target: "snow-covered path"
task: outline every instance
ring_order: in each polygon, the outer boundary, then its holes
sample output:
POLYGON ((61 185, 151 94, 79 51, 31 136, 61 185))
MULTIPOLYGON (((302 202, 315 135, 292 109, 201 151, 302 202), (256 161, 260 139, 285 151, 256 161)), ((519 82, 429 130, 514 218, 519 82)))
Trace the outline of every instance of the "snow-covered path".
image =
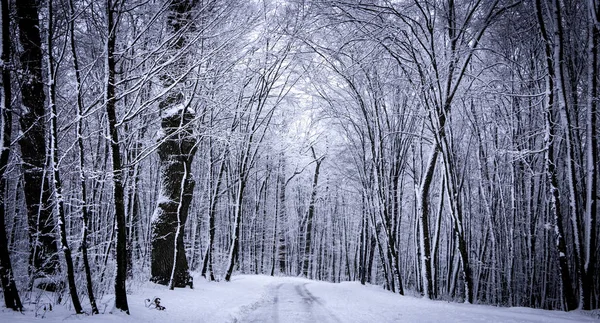
POLYGON ((275 285, 271 291, 273 298, 271 302, 257 308, 241 321, 245 323, 275 323, 290 322, 307 323, 312 322, 337 323, 342 322, 334 314, 325 307, 321 300, 317 298, 306 288, 307 282, 286 282, 275 285))
POLYGON ((598 322, 594 319, 574 312, 550 311, 519 307, 509 308, 428 300, 407 296, 402 296, 385 291, 381 287, 372 285, 362 286, 358 282, 330 283, 290 277, 286 278, 273 278, 261 301, 248 311, 244 311, 237 322, 248 323, 281 323, 314 322, 337 323, 403 322, 434 323, 440 322, 455 323, 472 322, 491 323, 541 323, 598 322))
MULTIPOLYGON (((99 302, 101 315, 74 315, 69 303, 57 306, 50 312, 46 312, 41 308, 45 304, 43 297, 38 305, 28 304, 24 313, 16 313, 0 307, 0 322, 21 323, 39 322, 44 323, 201 323, 298 323, 306 322, 331 323, 438 323, 570 323, 599 322, 597 313, 551 311, 518 307, 508 308, 426 300, 421 298, 394 294, 374 285, 363 286, 356 282, 328 283, 292 277, 278 277, 247 275, 237 275, 229 282, 208 282, 199 276, 195 277, 194 289, 178 289, 171 291, 164 286, 152 284, 148 282, 132 287, 128 296, 131 312, 129 316, 113 311, 114 295, 105 295, 99 302), (145 299, 159 297, 166 310, 160 311, 145 306, 145 299)), ((89 304, 84 304, 84 309, 89 310, 89 304)))

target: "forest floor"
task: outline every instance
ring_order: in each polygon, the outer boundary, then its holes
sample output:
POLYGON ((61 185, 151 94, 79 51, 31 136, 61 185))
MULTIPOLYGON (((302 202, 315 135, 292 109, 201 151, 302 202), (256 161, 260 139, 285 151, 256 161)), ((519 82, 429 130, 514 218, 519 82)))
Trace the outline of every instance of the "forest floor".
POLYGON ((103 297, 99 305, 102 315, 73 315, 68 306, 55 306, 54 311, 44 311, 41 305, 27 307, 23 314, 15 313, 5 308, 0 309, 0 322, 12 323, 41 322, 55 323, 62 322, 140 322, 173 323, 184 322, 207 323, 234 322, 241 323, 262 322, 282 323, 317 322, 321 323, 398 322, 534 322, 547 323, 570 322, 600 322, 588 312, 571 312, 551 311, 517 307, 511 308, 432 301, 390 293, 377 286, 362 286, 355 281, 336 284, 298 278, 241 275, 233 277, 231 282, 207 282, 201 277, 195 277, 195 289, 177 289, 171 292, 165 287, 149 283, 131 287, 128 297, 131 315, 111 314, 114 300, 111 295, 103 297), (159 297, 166 309, 162 311, 146 307, 145 300, 159 297))

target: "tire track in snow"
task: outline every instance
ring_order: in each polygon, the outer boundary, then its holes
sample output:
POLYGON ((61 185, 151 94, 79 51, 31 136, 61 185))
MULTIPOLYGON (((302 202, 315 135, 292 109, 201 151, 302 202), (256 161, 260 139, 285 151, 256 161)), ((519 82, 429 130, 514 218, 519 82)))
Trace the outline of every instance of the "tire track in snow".
POLYGON ((301 322, 338 323, 342 322, 328 309, 323 301, 313 295, 306 287, 307 283, 283 283, 275 286, 272 290, 273 294, 272 302, 256 308, 240 321, 250 323, 269 323, 299 323, 301 322))
POLYGON ((296 290, 301 297, 310 305, 311 310, 310 310, 314 320, 311 322, 325 322, 342 323, 342 321, 333 314, 320 299, 314 296, 306 287, 307 283, 303 283, 305 284, 295 286, 296 290))
POLYGON ((273 310, 272 311, 272 321, 276 323, 280 322, 279 321, 279 291, 282 285, 283 284, 278 284, 274 290, 273 310))

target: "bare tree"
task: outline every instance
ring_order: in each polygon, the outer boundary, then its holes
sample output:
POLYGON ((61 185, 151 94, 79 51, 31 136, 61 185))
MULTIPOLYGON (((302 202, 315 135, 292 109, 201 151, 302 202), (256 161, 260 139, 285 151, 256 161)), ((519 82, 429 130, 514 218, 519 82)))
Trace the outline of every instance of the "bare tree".
POLYGON ((546 105, 545 119, 546 125, 545 143, 546 147, 545 160, 546 174, 550 186, 549 191, 551 198, 551 208, 552 224, 555 228, 556 240, 556 250, 558 253, 559 264, 558 268, 561 281, 562 296, 565 310, 571 310, 577 308, 577 299, 574 294, 572 286, 571 275, 567 258, 567 252, 565 238, 565 232, 563 226, 563 211, 561 207, 561 199, 558 184, 557 168, 556 163, 557 128, 559 124, 557 107, 559 98, 556 91, 556 81, 557 83, 555 64, 559 64, 554 59, 551 40, 549 36, 543 14, 541 1, 536 0, 535 5, 536 13, 538 20, 538 24, 544 44, 547 71, 546 86, 547 94, 545 99, 546 105))
POLYGON ((53 0, 47 0, 47 10, 48 14, 46 31, 47 39, 46 43, 48 50, 46 54, 47 59, 48 79, 48 101, 50 116, 50 150, 52 174, 52 186, 54 193, 54 208, 58 216, 61 249, 64 255, 67 272, 67 278, 69 290, 74 309, 77 315, 83 313, 83 310, 77 292, 73 262, 67 236, 66 222, 64 201, 61 176, 59 170, 60 160, 58 145, 58 116, 56 104, 56 63, 53 53, 53 39, 54 35, 53 24, 53 0))
MULTIPOLYGON (((42 63, 43 59, 39 17, 40 4, 33 0, 16 1, 17 20, 19 29, 19 38, 22 49, 20 56, 21 66, 24 72, 21 87, 21 100, 24 108, 21 112, 19 120, 23 135, 19 139, 23 164, 24 189, 27 208, 31 250, 30 261, 34 274, 34 278, 46 276, 55 279, 54 275, 59 268, 58 251, 54 228, 55 223, 49 203, 50 199, 49 183, 46 177, 46 125, 45 94, 43 82, 42 63)), ((47 280, 38 286, 54 291, 58 285, 54 282, 47 280)))
POLYGON ((586 116, 586 157, 587 172, 586 181, 585 216, 584 223, 585 227, 583 248, 584 270, 583 284, 586 288, 583 295, 583 301, 582 308, 588 310, 598 306, 598 301, 594 302, 594 289, 593 285, 597 264, 598 257, 594 249, 598 244, 598 183, 598 165, 599 161, 598 152, 599 147, 598 132, 598 107, 600 100, 599 74, 600 28, 600 1, 588 0, 589 23, 590 27, 588 45, 588 85, 589 89, 586 116))
POLYGON ((92 310, 92 314, 99 314, 94 294, 92 276, 88 254, 88 241, 90 221, 90 214, 88 206, 88 193, 86 183, 86 175, 84 170, 85 160, 85 152, 83 138, 83 124, 84 112, 81 75, 79 64, 79 60, 76 48, 75 37, 75 24, 76 18, 73 0, 69 0, 69 40, 72 58, 76 84, 77 124, 77 141, 80 181, 82 204, 81 211, 83 224, 82 229, 81 245, 82 259, 85 273, 87 292, 92 310))
POLYGON ((9 30, 9 8, 7 0, 2 0, 1 5, 1 16, 2 32, 1 30, 2 44, 0 58, 2 65, 2 84, 0 96, 1 113, 0 154, 0 282, 3 292, 5 306, 16 311, 21 311, 23 307, 19 295, 15 280, 8 247, 8 242, 6 228, 6 205, 5 201, 6 191, 6 183, 5 174, 9 165, 9 157, 11 149, 12 121, 12 87, 10 71, 11 62, 10 58, 11 44, 9 30))
POLYGON ((192 278, 189 272, 183 241, 185 225, 188 215, 188 210, 193 196, 194 182, 191 166, 197 147, 197 141, 193 134, 192 123, 195 117, 195 112, 191 106, 191 98, 184 92, 183 83, 188 79, 186 75, 191 58, 189 34, 193 31, 194 26, 192 14, 196 1, 179 0, 169 3, 166 26, 172 38, 168 43, 170 58, 174 62, 165 68, 165 72, 160 76, 164 88, 170 89, 159 104, 161 111, 161 125, 163 133, 159 147, 161 183, 161 197, 153 217, 152 260, 152 274, 151 281, 170 286, 168 288, 192 286, 192 278))
POLYGON ((324 156, 317 158, 315 151, 313 146, 310 147, 313 158, 315 161, 315 168, 312 185, 312 189, 311 193, 308 207, 308 211, 306 221, 305 241, 304 252, 304 256, 302 268, 302 275, 305 277, 309 277, 309 264, 311 261, 312 255, 311 248, 312 242, 313 220, 315 212, 318 183, 320 169, 324 156))
POLYGON ((113 190, 114 211, 116 239, 116 259, 115 296, 115 307, 119 310, 129 314, 129 308, 127 300, 126 283, 127 272, 126 219, 124 200, 123 175, 123 166, 121 160, 119 134, 117 126, 116 107, 115 67, 116 61, 115 52, 118 18, 123 2, 119 0, 106 0, 106 29, 107 33, 106 48, 106 65, 105 102, 104 102, 108 119, 108 129, 110 137, 110 142, 112 162, 113 190))

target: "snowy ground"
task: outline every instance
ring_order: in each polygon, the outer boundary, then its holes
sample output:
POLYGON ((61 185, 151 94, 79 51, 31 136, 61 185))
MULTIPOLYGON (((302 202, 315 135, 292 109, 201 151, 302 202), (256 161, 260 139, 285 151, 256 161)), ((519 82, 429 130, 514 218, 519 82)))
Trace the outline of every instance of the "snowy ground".
POLYGON ((245 323, 260 322, 290 323, 309 322, 337 323, 380 322, 538 322, 548 323, 567 322, 600 322, 584 313, 536 310, 527 308, 503 308, 422 300, 418 298, 395 295, 376 286, 362 286, 355 282, 336 284, 312 281, 304 279, 241 275, 233 277, 232 282, 209 283, 198 276, 195 280, 196 289, 178 289, 172 292, 161 286, 148 284, 134 289, 133 294, 128 297, 132 315, 110 314, 113 300, 109 297, 104 298, 100 307, 104 314, 91 316, 75 315, 68 308, 58 307, 51 312, 46 312, 43 319, 39 316, 45 313, 38 308, 38 318, 35 317, 35 309, 30 308, 22 315, 3 308, 0 312, 0 322, 49 322, 141 322, 172 323, 185 322, 208 323, 231 322, 245 323), (159 311, 145 307, 144 299, 158 297, 167 310, 159 311))

